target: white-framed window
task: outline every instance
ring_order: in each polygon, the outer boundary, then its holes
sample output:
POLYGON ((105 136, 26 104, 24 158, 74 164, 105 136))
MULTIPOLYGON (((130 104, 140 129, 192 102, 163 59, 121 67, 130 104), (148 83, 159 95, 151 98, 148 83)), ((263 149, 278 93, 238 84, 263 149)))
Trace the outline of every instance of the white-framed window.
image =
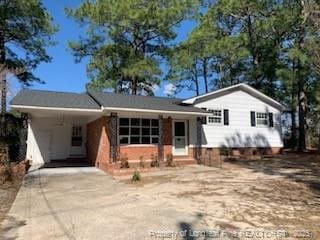
POLYGON ((159 120, 157 119, 153 119, 131 118, 119 118, 119 129, 118 133, 119 137, 119 143, 122 144, 158 144, 159 140, 159 120))
POLYGON ((256 126, 263 126, 267 127, 269 124, 268 118, 268 114, 266 113, 260 112, 256 112, 256 126))
POLYGON ((80 126, 73 126, 72 129, 72 133, 71 146, 76 147, 82 146, 82 127, 80 126))
POLYGON ((208 112, 210 112, 210 115, 207 116, 207 122, 208 124, 217 125, 221 125, 223 122, 223 111, 219 109, 207 109, 208 112))

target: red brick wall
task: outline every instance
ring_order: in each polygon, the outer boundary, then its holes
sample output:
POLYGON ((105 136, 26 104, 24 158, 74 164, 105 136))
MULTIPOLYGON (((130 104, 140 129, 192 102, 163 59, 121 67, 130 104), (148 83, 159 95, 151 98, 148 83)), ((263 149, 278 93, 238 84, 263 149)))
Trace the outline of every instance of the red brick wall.
POLYGON ((156 145, 141 146, 137 145, 133 146, 127 145, 129 146, 120 146, 119 148, 120 158, 126 159, 130 161, 131 160, 140 160, 141 156, 143 160, 149 160, 153 159, 151 157, 152 155, 157 156, 158 154, 158 146, 156 145))
MULTIPOLYGON (((98 119, 87 124, 87 157, 89 162, 98 167, 106 171, 109 167, 110 150, 110 143, 108 135, 108 126, 110 119, 106 116, 105 116, 98 119)), ((119 146, 119 160, 124 158, 129 160, 140 160, 142 156, 143 160, 152 160, 152 155, 157 156, 158 154, 158 145, 141 145, 129 146, 122 145, 124 146, 119 146)), ((168 154, 172 154, 172 118, 164 118, 163 121, 163 139, 164 159, 166 159, 168 154)), ((194 153, 193 148, 189 148, 188 156, 182 156, 176 158, 187 158, 185 157, 194 158, 194 153)))
POLYGON ((163 120, 163 144, 164 154, 164 158, 165 160, 168 154, 172 154, 172 119, 170 118, 166 118, 164 119, 163 120))
POLYGON ((109 117, 105 116, 87 124, 87 158, 89 162, 98 167, 103 169, 107 167, 106 165, 110 162, 109 161, 110 146, 108 137, 107 128, 109 120, 109 117))

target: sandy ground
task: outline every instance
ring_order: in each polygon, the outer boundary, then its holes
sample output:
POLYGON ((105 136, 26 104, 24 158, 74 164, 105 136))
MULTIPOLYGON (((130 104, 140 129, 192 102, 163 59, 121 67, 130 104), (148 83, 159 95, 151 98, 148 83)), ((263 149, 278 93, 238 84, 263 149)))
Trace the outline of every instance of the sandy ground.
POLYGON ((35 171, 26 178, 8 215, 2 226, 2 233, 0 239, 278 239, 309 239, 320 239, 320 157, 290 155, 280 158, 270 158, 259 161, 240 160, 224 163, 222 169, 212 168, 196 165, 181 169, 157 173, 152 176, 142 176, 142 182, 135 184, 127 179, 114 179, 98 170, 87 171, 52 173, 57 170, 35 171), (207 237, 197 237, 206 231, 207 237), (226 238, 224 234, 230 234, 226 238))

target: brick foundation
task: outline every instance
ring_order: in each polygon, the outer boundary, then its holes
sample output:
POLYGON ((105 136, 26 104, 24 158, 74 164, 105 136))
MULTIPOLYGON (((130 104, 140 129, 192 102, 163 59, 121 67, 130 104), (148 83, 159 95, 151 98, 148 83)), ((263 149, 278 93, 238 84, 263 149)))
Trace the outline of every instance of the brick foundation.
POLYGON ((206 147, 202 148, 202 155, 207 154, 211 155, 213 157, 220 156, 218 155, 238 156, 242 156, 267 155, 273 155, 280 154, 282 153, 282 149, 281 147, 261 148, 215 148, 204 148, 206 147))

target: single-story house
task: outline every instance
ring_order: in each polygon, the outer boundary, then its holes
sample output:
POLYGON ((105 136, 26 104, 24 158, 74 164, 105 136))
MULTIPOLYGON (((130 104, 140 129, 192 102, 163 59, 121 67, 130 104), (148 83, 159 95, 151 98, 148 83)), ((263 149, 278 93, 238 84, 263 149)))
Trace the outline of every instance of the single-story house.
POLYGON ((249 86, 245 84, 238 84, 229 87, 184 100, 173 98, 127 95, 111 93, 89 91, 85 93, 70 93, 23 89, 11 100, 11 108, 27 114, 28 118, 27 150, 26 157, 33 163, 44 163, 56 160, 85 158, 90 163, 102 169, 106 169, 124 158, 129 162, 148 161, 155 158, 164 162, 168 156, 173 157, 173 161, 195 162, 205 153, 211 152, 216 153, 225 148, 232 150, 234 154, 247 150, 262 149, 270 153, 278 153, 283 146, 281 130, 281 121, 280 117, 282 105, 278 102, 249 86))

